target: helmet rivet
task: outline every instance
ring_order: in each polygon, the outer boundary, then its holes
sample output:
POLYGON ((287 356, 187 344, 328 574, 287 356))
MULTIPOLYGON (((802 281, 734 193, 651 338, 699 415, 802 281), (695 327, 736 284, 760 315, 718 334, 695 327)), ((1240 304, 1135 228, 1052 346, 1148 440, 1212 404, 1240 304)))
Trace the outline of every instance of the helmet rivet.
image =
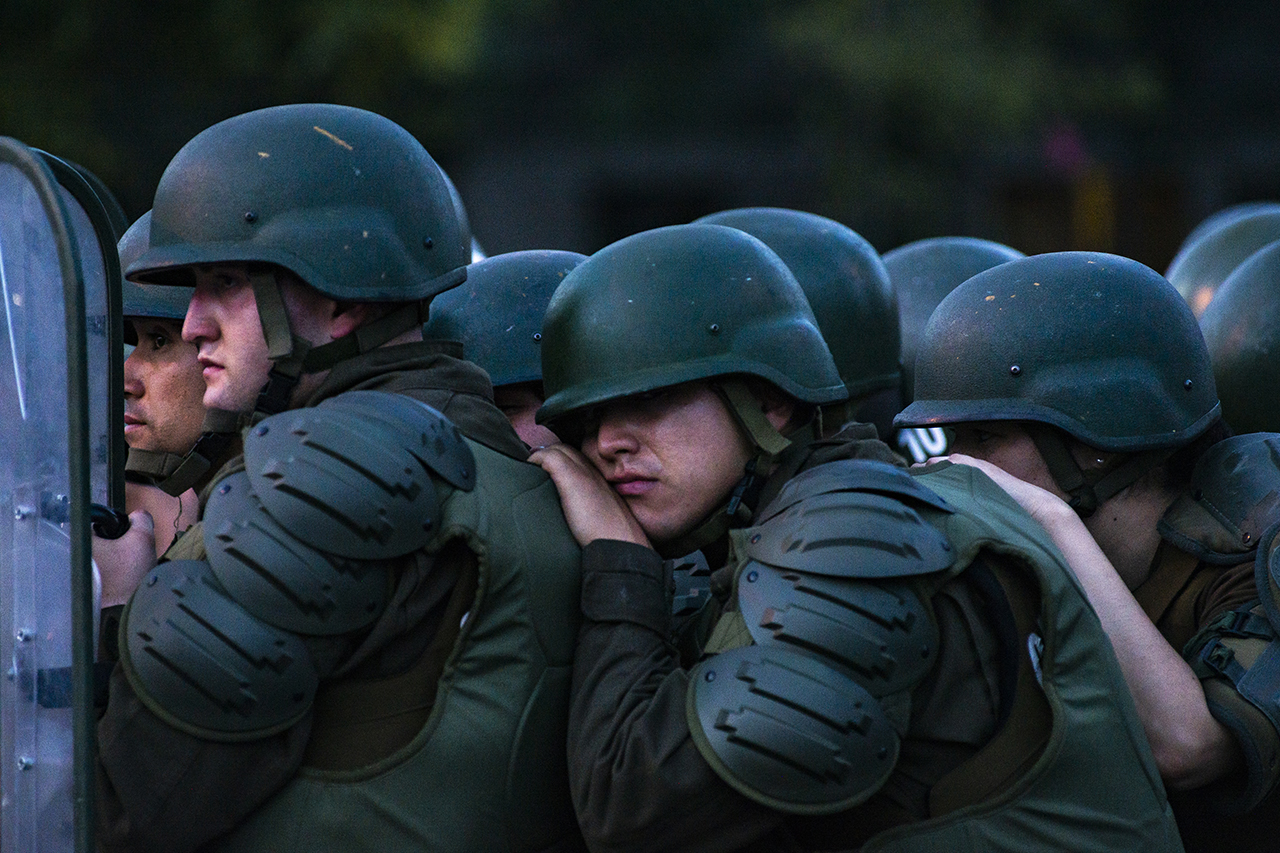
POLYGON ((218 489, 219 494, 225 495, 230 492, 231 488, 230 484, 224 484, 218 489))
POLYGON ((428 237, 424 237, 422 242, 425 249, 431 249, 433 246, 433 242, 432 238, 428 237))
POLYGON ((720 330, 720 326, 716 323, 712 323, 708 327, 709 332, 714 335, 719 334, 720 330))
POLYGON ((533 335, 534 342, 540 342, 542 339, 542 334, 539 332, 535 332, 533 335))
POLYGON ((758 571, 753 570, 747 574, 747 578, 746 578, 749 583, 753 583, 757 581, 759 577, 758 571))
POLYGON ((243 216, 245 223, 253 223, 257 220, 258 216, 256 212, 252 211, 246 211, 243 216))
POLYGON ((1013 376, 1017 376, 1021 374, 1021 369, 1019 365, 1012 365, 1009 369, 1009 373, 1013 376))
POLYGON ((713 670, 709 670, 705 673, 704 678, 706 682, 713 682, 716 677, 716 672, 713 670))
POLYGON ((756 533, 750 539, 750 544, 755 544, 759 542, 761 538, 761 534, 756 533))
POLYGON ((268 434, 270 427, 264 424, 259 426, 255 431, 256 436, 263 436, 268 434))
POLYGON ((1184 383, 1184 388, 1189 391, 1193 388, 1193 382, 1191 379, 1187 379, 1184 383))

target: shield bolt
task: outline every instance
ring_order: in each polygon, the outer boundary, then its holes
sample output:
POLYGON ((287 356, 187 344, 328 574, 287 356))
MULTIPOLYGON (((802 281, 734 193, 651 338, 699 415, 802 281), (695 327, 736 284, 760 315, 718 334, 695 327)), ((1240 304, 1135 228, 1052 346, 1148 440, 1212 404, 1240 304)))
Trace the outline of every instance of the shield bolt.
POLYGON ((24 771, 31 769, 35 763, 34 759, 29 756, 20 756, 17 761, 19 770, 24 771))
POLYGON ((30 628, 21 628, 16 631, 15 637, 18 642, 26 642, 32 640, 36 634, 30 628))
POLYGON ((14 508, 14 516, 15 520, 21 521, 26 519, 31 516, 34 511, 32 507, 20 505, 14 508))

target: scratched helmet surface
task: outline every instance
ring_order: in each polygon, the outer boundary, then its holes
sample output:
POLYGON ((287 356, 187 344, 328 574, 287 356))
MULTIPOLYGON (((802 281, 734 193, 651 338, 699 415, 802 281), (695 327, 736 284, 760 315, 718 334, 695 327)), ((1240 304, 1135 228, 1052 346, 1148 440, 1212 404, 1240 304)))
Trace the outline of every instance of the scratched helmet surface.
POLYGON ((1112 255, 1088 252, 1065 252, 1032 256, 999 265, 967 280, 943 299, 927 325, 917 359, 914 402, 894 420, 898 427, 916 427, 991 420, 1034 421, 1056 426, 1088 445, 1110 451, 1131 451, 1182 446, 1204 431, 1219 417, 1220 410, 1206 345, 1189 307, 1159 274, 1135 261, 1112 255))
POLYGON ((418 141, 391 120, 366 110, 330 104, 295 104, 258 110, 220 122, 197 135, 178 152, 161 177, 153 205, 148 250, 127 267, 126 275, 138 282, 191 285, 189 266, 218 263, 264 262, 285 268, 322 293, 338 300, 403 302, 428 298, 464 281, 471 250, 471 235, 456 193, 445 174, 418 141))
POLYGON ((799 401, 822 404, 846 399, 845 388, 801 288, 782 260, 762 242, 739 229, 707 224, 688 224, 655 229, 627 237, 595 253, 570 273, 552 296, 543 325, 542 362, 546 401, 537 416, 540 423, 553 423, 570 413, 614 399, 700 379, 737 374, 763 378, 799 401))

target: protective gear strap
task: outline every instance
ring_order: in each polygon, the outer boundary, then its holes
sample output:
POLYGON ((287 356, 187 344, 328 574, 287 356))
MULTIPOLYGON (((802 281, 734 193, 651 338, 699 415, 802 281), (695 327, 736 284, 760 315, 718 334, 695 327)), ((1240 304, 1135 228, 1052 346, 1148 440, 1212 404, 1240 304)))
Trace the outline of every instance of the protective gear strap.
POLYGON ((1280 702, 1280 639, 1260 604, 1249 610, 1228 611, 1204 627, 1187 645, 1183 653, 1205 686, 1206 700, 1213 715, 1234 734, 1245 759, 1246 777, 1244 789, 1221 806, 1231 811, 1247 811, 1257 804, 1275 787, 1280 771, 1280 702), (1223 679, 1235 689, 1227 689, 1219 680, 1223 679))
POLYGON ((1166 448, 1146 451, 1128 455, 1120 462, 1109 469, 1086 472, 1079 465, 1072 454, 1065 434, 1055 428, 1037 424, 1027 424, 1027 430, 1058 486, 1070 496, 1069 505, 1083 518, 1087 518, 1104 502, 1168 459, 1177 448, 1166 448))
MULTIPOLYGON (((681 537, 657 548, 658 553, 667 560, 701 550, 727 534, 729 530, 750 524, 766 482, 775 477, 789 480, 808 458, 804 453, 796 453, 820 436, 820 427, 816 421, 792 434, 792 438, 781 438, 792 453, 785 453, 781 460, 762 450, 745 466, 743 478, 739 480, 722 509, 717 510, 695 529, 681 537)), ((735 407, 722 395, 732 411, 735 407)), ((754 401, 755 397, 746 392, 749 399, 754 401)), ((714 389, 720 392, 720 387, 713 385, 714 389)), ((754 405, 758 411, 758 400, 754 405)))
POLYGON ((429 301, 423 300, 407 304, 371 322, 361 326, 349 334, 323 345, 312 348, 303 360, 303 373, 311 373, 330 368, 339 363, 375 349, 409 330, 420 326, 427 321, 429 301))
POLYGON ((182 455, 160 451, 151 451, 131 447, 128 451, 125 468, 125 480, 153 484, 171 475, 184 460, 182 455))
POLYGON ((269 357, 273 365, 268 379, 255 404, 255 412, 268 416, 290 409, 290 399, 301 376, 329 369, 340 363, 377 348, 405 332, 422 325, 428 318, 429 300, 419 300, 406 304, 342 337, 318 346, 294 334, 290 325, 277 272, 272 269, 267 271, 255 271, 248 274, 253 289, 269 357))
MULTIPOLYGON (((982 802, 989 802, 1025 774, 1043 752, 1052 730, 1052 711, 1036 677, 1031 659, 1022 641, 1036 630, 1040 606, 1040 593, 1031 574, 1017 571, 1002 563, 987 562, 986 567, 998 582, 1015 625, 1019 644, 1013 651, 1016 656, 1016 684, 1011 697, 1001 696, 1002 710, 1007 700, 1011 702, 999 730, 981 749, 936 782, 929 791, 929 817, 936 817, 982 802)), ((1004 658, 1011 650, 1002 648, 1002 671, 1005 664, 1004 658)))
POLYGON ((259 317, 272 366, 268 378, 255 403, 254 412, 269 416, 287 410, 291 396, 303 371, 303 363, 312 346, 308 341, 294 335, 291 330, 276 271, 272 270, 250 272, 248 276, 254 291, 259 317))
POLYGON ((728 379, 714 383, 712 387, 724 398, 734 416, 744 428, 756 447, 771 458, 779 455, 791 444, 790 440, 781 434, 769 421, 761 409, 761 401, 750 392, 745 382, 739 379, 728 379))
POLYGON ((215 409, 208 409, 204 418, 201 434, 189 452, 182 456, 130 448, 126 463, 126 476, 130 479, 149 483, 158 487, 171 496, 178 496, 192 488, 225 457, 237 438, 244 423, 238 413, 215 409))

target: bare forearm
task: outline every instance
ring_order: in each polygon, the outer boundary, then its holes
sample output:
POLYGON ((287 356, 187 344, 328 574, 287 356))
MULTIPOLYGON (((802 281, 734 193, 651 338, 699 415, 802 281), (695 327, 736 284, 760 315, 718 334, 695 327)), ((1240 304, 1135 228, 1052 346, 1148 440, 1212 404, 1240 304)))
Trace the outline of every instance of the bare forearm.
POLYGON ((1186 661, 1165 641, 1075 513, 1059 501, 1060 507, 1040 508, 1034 514, 1050 534, 1082 586, 1112 644, 1164 780, 1170 787, 1180 789, 1199 787, 1225 775, 1241 764, 1239 750, 1229 731, 1210 714, 1202 686, 1186 661))

